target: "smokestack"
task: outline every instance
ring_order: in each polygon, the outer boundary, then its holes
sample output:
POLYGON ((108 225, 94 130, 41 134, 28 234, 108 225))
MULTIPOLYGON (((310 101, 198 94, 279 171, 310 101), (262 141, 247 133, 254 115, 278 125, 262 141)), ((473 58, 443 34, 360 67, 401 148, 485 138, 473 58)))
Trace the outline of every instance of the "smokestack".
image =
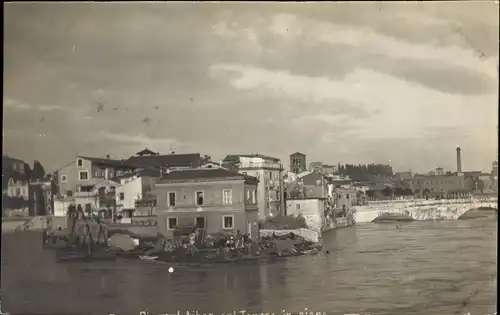
POLYGON ((457 164, 457 171, 458 173, 462 172, 461 159, 461 148, 457 146, 456 150, 457 154, 457 158, 456 156, 457 162, 456 160, 457 164))

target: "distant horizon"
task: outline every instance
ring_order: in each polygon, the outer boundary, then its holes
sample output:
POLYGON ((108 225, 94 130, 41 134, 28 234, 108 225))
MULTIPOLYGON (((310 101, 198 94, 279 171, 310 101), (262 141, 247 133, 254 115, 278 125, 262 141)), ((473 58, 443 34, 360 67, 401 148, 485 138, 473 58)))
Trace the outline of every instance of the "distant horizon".
POLYGON ((389 164, 397 171, 425 172, 439 167, 450 170, 456 169, 455 146, 462 147, 462 168, 488 170, 498 154, 498 59, 499 21, 498 2, 363 2, 311 3, 149 3, 145 2, 115 3, 81 2, 73 3, 11 2, 4 5, 4 125, 3 129, 4 151, 24 160, 40 160, 47 169, 56 169, 78 155, 128 157, 146 147, 162 152, 204 152, 216 159, 232 152, 256 152, 280 158, 288 167, 288 155, 299 150, 307 154, 307 161, 321 161, 328 164, 389 164))
MULTIPOLYGON (((340 165, 352 164, 353 165, 367 165, 371 164, 388 165, 392 167, 393 173, 409 172, 410 170, 414 174, 425 174, 434 171, 438 168, 442 168, 444 172, 457 172, 456 168, 447 168, 439 166, 425 170, 415 170, 410 167, 406 169, 396 169, 392 166, 388 163, 376 162, 360 163, 346 162, 342 162, 331 163, 320 161, 307 161, 307 153, 306 156, 307 167, 308 169, 311 162, 321 162, 325 165, 331 165, 336 166, 340 163, 340 165)), ((82 154, 75 155, 73 160, 69 158, 66 162, 55 168, 48 168, 44 162, 39 159, 28 161, 27 160, 4 152, 3 155, 12 158, 21 160, 32 166, 34 161, 38 160, 44 167, 47 173, 52 173, 72 162, 74 159, 75 163, 78 156, 101 158, 105 159, 107 155, 101 156, 94 156, 82 154)), ((211 161, 218 163, 222 161, 227 155, 233 155, 237 153, 229 153, 220 158, 213 158, 210 154, 199 152, 175 152, 175 154, 200 154, 201 157, 208 154, 211 158, 211 161)), ((491 173, 492 170, 490 165, 490 169, 462 170, 462 172, 478 172, 491 173)), ((279 157, 272 156, 279 159, 285 168, 288 172, 290 168, 288 156, 285 161, 279 157)), ((121 160, 126 160, 142 150, 139 150, 128 157, 117 157, 110 154, 110 159, 121 160)), ((147 148, 155 152, 157 152, 161 155, 168 155, 171 153, 164 153, 152 150, 153 149, 147 148)), ((248 154, 257 154, 266 155, 268 154, 258 152, 260 153, 245 153, 248 154)), ((498 160, 494 160, 493 162, 498 160)))

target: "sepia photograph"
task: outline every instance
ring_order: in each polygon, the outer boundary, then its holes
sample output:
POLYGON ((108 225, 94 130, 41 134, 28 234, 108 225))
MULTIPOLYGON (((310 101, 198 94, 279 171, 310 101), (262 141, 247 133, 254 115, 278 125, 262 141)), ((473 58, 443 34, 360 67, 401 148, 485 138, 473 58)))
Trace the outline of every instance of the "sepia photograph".
POLYGON ((21 2, 4 3, 3 82, 2 210, 0 314, 36 315, 497 315, 499 55, 499 1, 209 2, 147 1, 21 2))

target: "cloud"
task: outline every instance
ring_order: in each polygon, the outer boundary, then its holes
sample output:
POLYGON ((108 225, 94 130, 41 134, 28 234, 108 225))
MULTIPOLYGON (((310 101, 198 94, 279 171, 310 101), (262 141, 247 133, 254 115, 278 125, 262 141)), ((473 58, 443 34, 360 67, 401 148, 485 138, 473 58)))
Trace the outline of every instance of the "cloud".
MULTIPOLYGON (((355 163, 399 157, 406 163, 420 167, 434 166, 439 159, 449 159, 446 144, 461 141, 464 151, 493 158, 496 148, 498 24, 498 14, 491 5, 451 3, 388 3, 272 4, 234 4, 148 3, 114 4, 80 3, 74 4, 10 3, 5 6, 4 64, 5 151, 20 157, 44 159, 55 164, 78 151, 82 154, 102 156, 106 153, 127 157, 146 145, 157 151, 168 151, 172 145, 177 152, 197 152, 220 156, 234 152, 258 152, 286 159, 291 151, 307 151, 308 159, 328 161, 332 159, 355 163), (97 102, 105 105, 98 111, 97 102)), ((475 167, 485 167, 485 160, 472 160, 475 167)))
POLYGON ((3 104, 4 108, 9 109, 21 111, 26 111, 35 110, 45 112, 56 111, 61 110, 65 110, 64 108, 60 106, 50 105, 33 105, 9 98, 3 100, 3 104))

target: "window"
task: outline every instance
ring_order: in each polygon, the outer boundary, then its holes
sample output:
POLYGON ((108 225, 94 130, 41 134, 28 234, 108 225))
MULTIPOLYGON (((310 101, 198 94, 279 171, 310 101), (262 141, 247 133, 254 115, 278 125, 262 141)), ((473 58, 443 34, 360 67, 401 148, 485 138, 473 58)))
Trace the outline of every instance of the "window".
POLYGON ((67 176, 65 175, 61 175, 61 182, 63 183, 67 182, 67 176))
POLYGON ((195 193, 196 199, 196 205, 200 206, 204 204, 204 195, 203 191, 198 191, 195 193))
POLYGON ((73 195, 73 191, 71 190, 70 190, 66 191, 67 198, 68 197, 72 197, 73 195))
POLYGON ((223 222, 223 229, 233 229, 234 227, 234 217, 231 215, 226 215, 222 217, 223 222))
POLYGON ((21 189, 20 188, 16 188, 15 192, 16 190, 16 193, 15 193, 17 197, 21 196, 21 189))
POLYGON ((167 229, 169 230, 173 230, 177 228, 177 218, 171 218, 173 217, 169 218, 168 217, 167 225, 167 229))
POLYGON ((83 159, 77 159, 77 166, 79 167, 83 167, 83 159))
POLYGON ((249 189, 245 189, 245 204, 250 204, 251 200, 251 196, 250 191, 249 189))
POLYGON ((232 190, 230 189, 224 189, 223 192, 223 204, 226 205, 231 205, 232 203, 232 190))
POLYGON ((123 201, 125 199, 125 195, 124 192, 120 192, 120 196, 119 196, 121 201, 123 201))
POLYGON ((296 209, 299 210, 300 208, 300 204, 296 204, 296 209))
POLYGON ((204 229, 206 228, 205 223, 205 217, 196 217, 195 220, 195 224, 196 228, 204 229))
POLYGON ((80 171, 79 174, 79 180, 87 180, 89 179, 89 175, 88 171, 80 171))
MULTIPOLYGON (((94 187, 95 186, 89 185, 82 185, 80 186, 79 187, 79 191, 82 192, 92 192, 92 191, 94 187)), ((102 187, 100 188, 99 187, 99 191, 101 188, 106 188, 102 187)))
POLYGON ((167 195, 167 205, 170 207, 175 207, 176 205, 176 193, 174 192, 168 192, 167 195))
POLYGON ((350 198, 349 194, 346 194, 346 199, 349 199, 350 198))
POLYGON ((92 208, 90 203, 86 203, 85 206, 85 212, 90 215, 92 212, 92 208))
POLYGON ((255 204, 256 202, 256 189, 253 189, 252 192, 252 204, 255 204))

